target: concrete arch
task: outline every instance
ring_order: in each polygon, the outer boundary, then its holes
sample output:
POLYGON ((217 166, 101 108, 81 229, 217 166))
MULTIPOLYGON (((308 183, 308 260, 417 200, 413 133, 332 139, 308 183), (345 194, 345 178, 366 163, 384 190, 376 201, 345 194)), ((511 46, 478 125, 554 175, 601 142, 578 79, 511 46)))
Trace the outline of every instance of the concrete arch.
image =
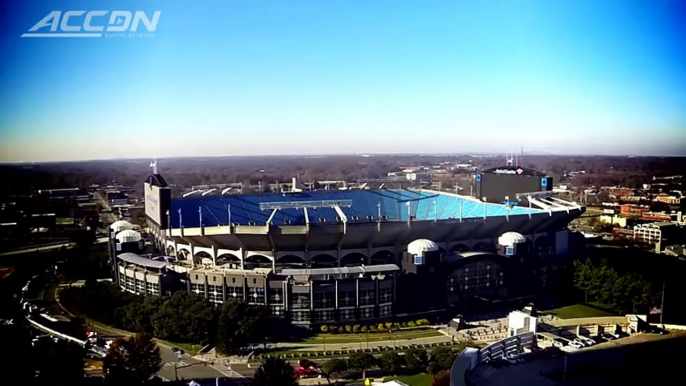
POLYGON ((386 250, 380 250, 375 253, 370 257, 369 261, 370 265, 391 264, 396 263, 396 256, 393 252, 386 250))
POLYGON ((190 244, 176 244, 176 247, 177 251, 181 250, 185 250, 189 253, 191 253, 192 249, 192 245, 190 244))
POLYGON ((272 261, 274 260, 273 255, 272 257, 271 252, 264 251, 248 251, 246 254, 246 258, 252 257, 255 256, 261 256, 266 258, 272 261))
POLYGON ((193 246, 193 253, 196 254, 200 252, 204 252, 210 255, 211 258, 214 258, 216 256, 215 253, 215 249, 211 247, 205 247, 197 246, 193 246))
POLYGON ((216 264, 218 266, 229 265, 229 268, 239 268, 242 264, 241 259, 238 257, 232 254, 225 253, 218 256, 217 255, 216 264))
POLYGON ((277 252, 276 255, 277 260, 281 258, 282 257, 289 256, 295 256, 299 257, 304 260, 308 259, 307 258, 306 253, 303 251, 284 251, 280 252, 277 252))
POLYGON ((368 258, 364 254, 357 252, 353 252, 345 255, 340 259, 340 266, 359 266, 368 264, 368 258))
POLYGON ((208 253, 205 251, 199 251, 193 256, 193 260, 194 264, 202 264, 202 260, 204 259, 208 259, 213 260, 212 256, 208 253))
POLYGON ((337 260, 335 257, 329 254, 319 254, 312 257, 308 262, 310 267, 315 268, 334 267, 338 265, 337 260))
POLYGON ((183 248, 179 248, 177 252, 177 256, 176 256, 178 260, 189 260, 192 255, 191 254, 189 249, 183 248))
POLYGON ((451 252, 460 253, 469 251, 470 249, 468 245, 463 243, 458 243, 453 245, 449 248, 450 253, 451 252))
POLYGON ((479 242, 474 245, 472 249, 475 251, 493 252, 497 249, 495 247, 492 243, 486 242, 479 242))
POLYGON ((276 265, 281 267, 296 268, 302 268, 306 267, 306 260, 300 256, 289 254, 291 255, 284 255, 276 259, 276 265))
POLYGON ((268 256, 257 254, 252 254, 244 260, 244 265, 245 269, 262 268, 272 268, 272 259, 268 256))
POLYGON ((242 258, 242 254, 240 250, 234 251, 235 250, 223 249, 217 249, 217 257, 224 255, 229 255, 234 257, 239 260, 243 259, 242 258))

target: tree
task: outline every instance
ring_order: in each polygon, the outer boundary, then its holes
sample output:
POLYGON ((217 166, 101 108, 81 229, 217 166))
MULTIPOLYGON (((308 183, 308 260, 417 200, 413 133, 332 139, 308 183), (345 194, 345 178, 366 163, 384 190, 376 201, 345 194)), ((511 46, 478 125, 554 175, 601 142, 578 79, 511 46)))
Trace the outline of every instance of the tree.
POLYGON ((431 386, 449 386, 450 384, 450 374, 448 370, 444 370, 435 375, 433 380, 431 386))
POLYGON ((584 292, 585 296, 585 303, 588 303, 588 294, 591 289, 592 285, 591 285, 594 268, 592 261, 590 259, 586 259, 584 262, 576 261, 573 262, 574 268, 574 284, 576 288, 584 292))
POLYGON ((111 344, 103 363, 103 369, 105 372, 107 381, 113 384, 143 384, 162 368, 159 346, 153 340, 151 334, 138 334, 126 339, 120 338, 116 340, 111 344))
POLYGON ((293 386, 297 385, 296 377, 292 366, 286 361, 280 358, 267 358, 257 370, 254 376, 254 384, 258 386, 293 386))
POLYGON ((321 368, 323 373, 328 377, 326 378, 338 376, 345 372, 349 370, 348 361, 344 359, 331 359, 323 363, 321 368))
POLYGON ((269 311, 266 307, 249 305, 244 302, 236 301, 228 301, 223 304, 219 314, 219 318, 217 334, 217 349, 224 354, 232 354, 249 343, 260 342, 264 342, 268 334, 269 318, 269 311))
POLYGON ((403 366, 405 362, 404 358, 397 353, 393 352, 384 352, 380 358, 380 363, 382 368, 391 371, 394 375, 401 371, 403 366))
POLYGON ((366 377, 366 370, 371 369, 378 366, 378 362, 376 358, 372 354, 368 353, 354 353, 349 356, 348 363, 349 367, 354 370, 361 371, 362 373, 362 378, 365 379, 366 377))
POLYGON ((433 349, 430 356, 429 365, 429 372, 432 374, 437 374, 442 371, 450 369, 457 355, 455 351, 448 347, 438 347, 433 349))
POLYGON ((165 301, 159 309, 152 317, 151 323, 154 329, 155 336, 164 339, 183 342, 204 343, 214 336, 217 316, 216 310, 213 304, 200 296, 192 293, 176 292, 173 296, 165 301))
POLYGON ((422 370, 426 369, 428 362, 428 356, 426 351, 416 348, 410 348, 405 351, 404 355, 406 364, 408 368, 418 370, 422 370))

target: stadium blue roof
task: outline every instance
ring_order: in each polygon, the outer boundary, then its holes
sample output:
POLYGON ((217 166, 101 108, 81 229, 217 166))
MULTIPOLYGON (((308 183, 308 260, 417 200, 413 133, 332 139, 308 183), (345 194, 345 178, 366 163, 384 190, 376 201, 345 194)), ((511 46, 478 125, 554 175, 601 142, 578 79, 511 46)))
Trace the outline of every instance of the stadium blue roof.
MULTIPOLYGON (((310 223, 322 223, 321 219, 325 219, 326 223, 338 223, 338 213, 330 206, 311 207, 316 200, 322 205, 331 205, 321 201, 337 201, 349 223, 375 222, 379 219, 379 207, 383 221, 407 221, 409 212, 415 221, 425 221, 483 217, 485 212, 487 217, 494 217, 524 215, 544 212, 539 209, 515 206, 510 208, 500 204, 484 203, 465 197, 428 191, 404 190, 337 190, 335 191, 312 191, 297 193, 278 193, 182 198, 172 200, 171 223, 172 228, 179 228, 181 221, 184 228, 198 227, 202 216, 202 226, 224 226, 229 224, 229 212, 231 217, 231 223, 242 225, 265 225, 272 213, 271 206, 301 204, 308 207, 307 211, 310 223)), ((278 210, 272 220, 272 225, 305 225, 305 214, 303 208, 284 208, 278 210)))

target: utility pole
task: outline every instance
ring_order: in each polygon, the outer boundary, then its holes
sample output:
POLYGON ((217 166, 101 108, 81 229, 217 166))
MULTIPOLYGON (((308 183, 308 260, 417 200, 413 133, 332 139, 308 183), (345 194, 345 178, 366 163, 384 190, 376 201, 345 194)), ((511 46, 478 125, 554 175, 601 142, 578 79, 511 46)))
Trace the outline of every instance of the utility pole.
POLYGON ((663 324, 664 306, 665 293, 666 283, 666 279, 665 281, 663 278, 662 300, 661 298, 660 322, 661 326, 663 324))

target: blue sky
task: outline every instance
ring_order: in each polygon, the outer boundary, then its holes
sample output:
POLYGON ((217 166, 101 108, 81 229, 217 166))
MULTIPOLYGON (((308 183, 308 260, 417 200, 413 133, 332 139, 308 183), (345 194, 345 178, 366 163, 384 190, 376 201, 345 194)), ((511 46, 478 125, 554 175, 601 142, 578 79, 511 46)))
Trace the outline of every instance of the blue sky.
POLYGON ((59 0, 3 1, 3 21, 0 25, 0 162, 211 155, 448 152, 504 152, 524 146, 525 151, 559 154, 686 154, 686 1, 571 1, 543 0, 538 1, 270 0, 59 0), (160 10, 162 14, 153 38, 23 38, 19 37, 52 10, 160 10))

